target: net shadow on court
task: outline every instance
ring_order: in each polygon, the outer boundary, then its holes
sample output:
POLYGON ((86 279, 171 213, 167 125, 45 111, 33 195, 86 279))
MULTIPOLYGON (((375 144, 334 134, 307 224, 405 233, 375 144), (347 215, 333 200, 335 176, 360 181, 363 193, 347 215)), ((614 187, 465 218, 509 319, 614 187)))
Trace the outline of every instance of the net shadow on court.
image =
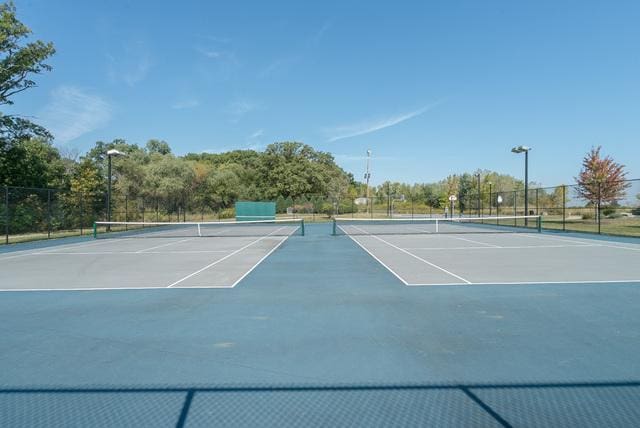
POLYGON ((175 387, 141 387, 31 388, 0 389, 0 421, 3 426, 42 426, 63 425, 71 420, 78 425, 105 426, 141 424, 160 427, 237 426, 280 426, 294 424, 298 426, 481 426, 490 427, 535 426, 574 426, 589 427, 612 426, 633 426, 640 418, 640 408, 636 405, 640 396, 640 381, 617 382, 473 384, 449 384, 271 385, 175 387))

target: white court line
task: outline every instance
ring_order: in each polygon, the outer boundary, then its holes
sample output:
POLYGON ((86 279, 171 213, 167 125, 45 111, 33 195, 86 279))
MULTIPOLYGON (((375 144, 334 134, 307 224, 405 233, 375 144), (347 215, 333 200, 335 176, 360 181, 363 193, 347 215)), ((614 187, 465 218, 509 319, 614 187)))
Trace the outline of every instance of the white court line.
POLYGON ((459 237, 450 235, 444 235, 451 238, 468 242, 477 244, 481 244, 489 247, 498 248, 502 248, 502 247, 497 245, 486 243, 481 241, 477 241, 466 238, 459 237))
POLYGON ((591 247, 598 247, 602 245, 596 244, 585 244, 583 245, 550 245, 528 246, 508 246, 486 247, 475 247, 471 246, 463 247, 404 247, 405 250, 465 250, 469 249, 474 250, 481 250, 504 249, 521 249, 554 248, 568 248, 591 247))
MULTIPOLYGON (((30 250, 19 250, 20 254, 14 255, 15 256, 1 257, 0 255, 0 261, 18 258, 32 255, 36 254, 40 254, 54 252, 59 249, 73 248, 86 247, 109 243, 114 241, 108 240, 103 241, 95 242, 85 242, 65 244, 53 247, 47 250, 36 249, 30 250)), ((124 238, 119 241, 124 241, 134 239, 132 238, 124 238)))
MULTIPOLYGON (((466 279, 443 268, 420 257, 414 254, 395 245, 390 243, 379 237, 375 235, 367 235, 374 238, 400 251, 429 265, 466 283, 471 285, 471 282, 466 279)), ((366 233, 367 232, 354 226, 353 225, 353 227, 361 231, 366 233)))
POLYGON ((45 252, 35 253, 29 254, 34 256, 57 255, 121 255, 119 254, 127 255, 166 254, 191 254, 214 253, 228 253, 233 250, 208 250, 206 251, 147 251, 143 253, 136 251, 113 251, 81 252, 45 252))
MULTIPOLYGON (((264 236, 257 239, 235 251, 223 257, 192 273, 167 286, 168 289, 198 274, 223 261, 237 254, 247 248, 266 238, 279 231, 285 228, 287 226, 283 226, 264 236)), ((283 240, 288 238, 291 235, 287 235, 283 240)))
POLYGON ((189 241, 197 238, 195 237, 192 237, 188 238, 163 244, 143 249, 136 251, 136 253, 141 253, 150 250, 152 250, 165 247, 167 246, 176 244, 189 241))
POLYGON ((231 288, 233 288, 247 276, 259 265, 284 243, 288 237, 286 237, 283 239, 273 248, 265 255, 255 264, 245 273, 237 280, 231 285, 231 288))
MULTIPOLYGON (((471 283, 471 285, 525 285, 568 284, 613 284, 626 283, 635 284, 640 283, 640 279, 634 279, 632 280, 587 280, 565 281, 534 281, 512 282, 477 282, 471 283)), ((462 285, 466 286, 470 284, 465 283, 411 283, 406 286, 415 287, 441 286, 458 285, 462 285)))
POLYGON ((345 235, 351 239, 361 248, 379 263, 396 277, 405 285, 408 285, 408 282, 401 277, 401 276, 388 266, 370 251, 358 241, 351 235, 344 231, 341 226, 337 226, 345 232, 345 235))
MULTIPOLYGON (((540 281, 534 282, 483 282, 473 283, 470 285, 495 285, 499 286, 508 285, 560 285, 565 284, 569 285, 574 284, 597 284, 601 285, 612 284, 621 284, 625 283, 634 284, 640 284, 640 279, 636 280, 606 280, 584 281, 562 281, 544 282, 540 281)), ((31 289, 0 289, 0 292, 39 292, 74 291, 107 291, 130 290, 167 290, 167 287, 151 286, 149 287, 118 287, 74 288, 53 288, 31 289)), ((463 286, 468 287, 468 283, 457 282, 455 283, 432 283, 420 284, 410 283, 405 285, 412 287, 447 286, 463 286)), ((226 289, 234 287, 225 284, 224 286, 191 286, 183 288, 171 288, 171 290, 210 289, 226 289)))
POLYGON ((541 236, 526 234, 521 235, 532 238, 545 239, 549 239, 568 242, 583 243, 586 241, 594 241, 599 242, 599 246, 611 248, 615 248, 628 250, 635 251, 640 251, 640 248, 631 247, 615 245, 603 243, 604 242, 610 242, 608 241, 603 241, 586 238, 582 240, 564 238, 560 238, 553 236, 541 236))
MULTIPOLYGON (((142 286, 136 287, 101 287, 89 288, 85 287, 81 288, 36 288, 14 289, 0 289, 0 292, 37 292, 41 291, 44 292, 67 291, 107 291, 130 290, 167 290, 167 286, 150 286, 146 287, 142 286)), ((171 290, 205 289, 227 289, 232 287, 228 285, 217 286, 213 285, 211 286, 192 286, 184 288, 171 288, 171 290)))

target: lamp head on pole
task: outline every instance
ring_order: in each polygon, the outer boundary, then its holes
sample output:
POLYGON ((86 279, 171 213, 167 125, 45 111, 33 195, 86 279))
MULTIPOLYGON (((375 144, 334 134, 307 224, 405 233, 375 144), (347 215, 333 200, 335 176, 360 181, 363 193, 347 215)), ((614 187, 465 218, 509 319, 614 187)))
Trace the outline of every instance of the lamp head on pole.
POLYGON ((523 153, 527 152, 531 150, 531 148, 526 146, 521 145, 519 146, 513 147, 511 150, 511 152, 516 153, 523 153))
POLYGON ((111 149, 107 151, 107 156, 126 156, 126 154, 118 150, 115 149, 111 149))

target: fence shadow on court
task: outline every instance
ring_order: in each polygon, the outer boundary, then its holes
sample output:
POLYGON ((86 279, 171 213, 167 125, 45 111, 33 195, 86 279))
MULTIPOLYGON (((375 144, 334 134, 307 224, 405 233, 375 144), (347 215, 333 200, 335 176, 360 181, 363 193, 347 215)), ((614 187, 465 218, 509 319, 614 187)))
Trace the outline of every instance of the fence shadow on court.
POLYGON ((0 425, 5 426, 56 426, 60 425, 107 426, 266 426, 276 425, 383 426, 391 425, 428 426, 518 426, 522 425, 559 426, 637 426, 640 421, 640 381, 609 382, 457 384, 280 385, 185 387, 156 387, 10 388, 0 389, 0 425))

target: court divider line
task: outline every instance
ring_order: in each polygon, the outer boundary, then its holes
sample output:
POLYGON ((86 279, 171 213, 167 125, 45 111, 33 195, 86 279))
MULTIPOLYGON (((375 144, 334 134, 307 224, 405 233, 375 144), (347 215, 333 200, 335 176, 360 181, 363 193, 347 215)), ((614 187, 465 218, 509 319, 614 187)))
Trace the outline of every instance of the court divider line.
MULTIPOLYGON (((376 239, 404 253, 418 260, 458 279, 468 284, 472 284, 472 282, 435 264, 424 259, 414 254, 395 245, 390 243, 383 239, 375 235, 366 235, 376 239)), ((357 229, 365 233, 367 232, 355 226, 352 226, 357 229)))
POLYGON ((259 238, 244 246, 223 257, 192 273, 167 286, 166 288, 170 288, 198 274, 231 257, 239 253, 249 247, 269 237, 273 234, 285 228, 287 226, 283 226, 264 236, 259 238))
MULTIPOLYGON (((564 284, 568 285, 575 284, 619 284, 621 283, 636 284, 640 283, 640 279, 634 279, 632 280, 586 280, 564 281, 534 281, 512 282, 475 282, 471 285, 548 285, 560 285, 564 284)), ((470 285, 465 283, 411 283, 406 286, 415 287, 441 286, 458 285, 470 285)))
POLYGON ((397 273, 382 261, 351 235, 347 233, 341 226, 337 226, 345 232, 346 237, 347 236, 357 244, 361 248, 397 278, 405 285, 409 285, 409 283, 405 280, 397 273))

